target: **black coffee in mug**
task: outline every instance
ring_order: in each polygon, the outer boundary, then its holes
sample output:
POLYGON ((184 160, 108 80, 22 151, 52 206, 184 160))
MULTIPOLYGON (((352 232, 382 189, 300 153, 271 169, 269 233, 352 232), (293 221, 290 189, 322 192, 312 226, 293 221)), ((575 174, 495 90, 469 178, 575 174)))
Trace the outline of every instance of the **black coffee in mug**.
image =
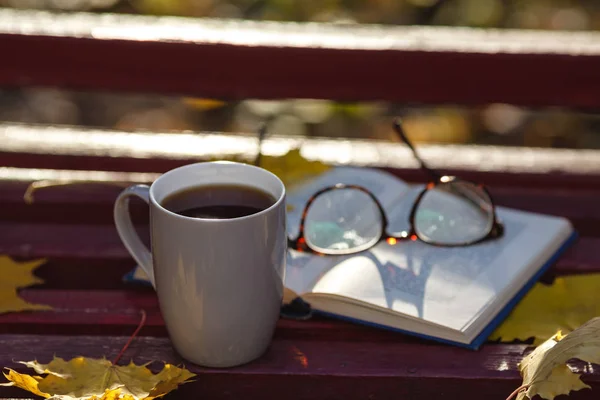
POLYGON ((219 184, 193 187, 172 193, 163 200, 161 205, 166 209, 177 214, 189 217, 208 219, 228 219, 242 217, 254 214, 270 207, 276 202, 275 198, 268 193, 260 189, 248 186, 219 184))

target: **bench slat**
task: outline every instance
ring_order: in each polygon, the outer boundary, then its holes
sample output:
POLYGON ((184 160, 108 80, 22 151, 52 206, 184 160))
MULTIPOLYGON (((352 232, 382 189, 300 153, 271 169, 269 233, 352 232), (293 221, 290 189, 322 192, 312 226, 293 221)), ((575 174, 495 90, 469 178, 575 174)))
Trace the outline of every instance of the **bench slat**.
MULTIPOLYGON (((45 334, 114 335, 125 335, 132 332, 139 323, 141 309, 147 313, 146 322, 141 332, 141 336, 167 336, 157 297, 151 288, 135 289, 130 286, 122 289, 104 290, 53 290, 34 288, 20 290, 20 297, 29 302, 51 305, 54 309, 42 312, 9 313, 0 315, 0 333, 23 334, 39 333, 42 328, 45 334)), ((376 329, 356 324, 316 316, 309 321, 299 321, 280 319, 277 326, 276 337, 289 339, 293 338, 336 341, 343 340, 367 340, 383 342, 418 342, 420 339, 380 329, 376 329)))
POLYGON ((76 89, 94 89, 184 94, 230 98, 324 98, 344 100, 386 100, 399 102, 480 104, 498 102, 528 105, 552 105, 595 107, 599 105, 600 34, 593 32, 557 32, 429 27, 342 26, 331 24, 306 24, 174 18, 157 18, 123 15, 59 14, 5 9, 0 14, 0 54, 20 54, 0 64, 0 86, 42 85, 76 89), (185 60, 185 62, 165 62, 165 60, 185 60), (139 73, 140 64, 144 66, 144 74, 139 73))
MULTIPOLYGON (((133 359, 137 363, 161 360, 170 363, 185 364, 192 372, 200 374, 194 382, 181 386, 177 392, 177 398, 247 398, 276 399, 293 396, 300 399, 317 398, 378 399, 417 398, 438 398, 442 395, 448 399, 481 398, 504 398, 522 382, 515 366, 527 352, 525 345, 485 345, 477 352, 444 345, 412 343, 380 343, 373 341, 342 341, 334 342, 294 339, 275 339, 269 350, 261 359, 242 367, 219 370, 200 368, 184 361, 176 354, 167 338, 139 337, 132 343, 122 360, 133 359)), ((0 355, 0 365, 12 366, 22 372, 26 369, 12 361, 36 359, 47 363, 55 354, 67 358, 79 356, 114 358, 126 341, 127 337, 48 335, 1 335, 0 347, 7 350, 0 355)), ((574 399, 591 399, 600 387, 600 373, 584 373, 584 380, 592 385, 593 390, 575 394, 574 399)), ((0 387, 0 396, 10 396, 24 393, 13 389, 0 387)), ((574 371, 584 372, 585 365, 573 362, 574 371)), ((153 363, 154 369, 161 366, 153 363)))
MULTIPOLYGON (((23 197, 28 185, 24 183, 0 183, 0 220, 7 222, 69 224, 113 224, 113 204, 118 194, 125 186, 113 186, 101 184, 76 185, 42 189, 35 193, 33 204, 27 204, 23 197)), ((600 190, 582 190, 548 189, 544 190, 524 188, 498 187, 494 186, 489 188, 497 205, 535 212, 566 217, 572 221, 582 235, 594 235, 598 232, 596 228, 600 223, 600 208, 597 200, 600 196, 600 190)), ((148 223, 148 207, 141 201, 135 201, 130 208, 135 222, 148 223)))
MULTIPOLYGON (((258 150, 256 133, 234 134, 222 132, 131 132, 112 130, 2 123, 0 127, 0 165, 27 168, 40 168, 148 172, 163 172, 177 166, 211 158, 234 157, 251 162, 258 150)), ((418 144, 419 153, 435 168, 452 171, 479 171, 483 177, 491 173, 511 173, 513 179, 519 179, 518 174, 526 173, 530 184, 537 184, 535 178, 550 174, 554 181, 553 186, 561 183, 560 175, 567 174, 576 179, 571 185, 600 175, 600 150, 511 147, 479 145, 418 144)), ((388 168, 413 170, 419 166, 405 143, 387 141, 316 137, 312 138, 285 136, 278 132, 270 132, 264 142, 263 154, 273 156, 281 155, 297 147, 304 157, 329 164, 383 167, 388 168)), ((6 176, 9 171, 2 171, 0 177, 6 176)))
MULTIPOLYGON (((42 257, 62 259, 97 260, 111 261, 115 260, 129 260, 133 264, 128 252, 122 244, 114 226, 101 225, 31 224, 0 223, 0 253, 23 258, 35 258, 42 257)), ((583 272, 600 271, 600 253, 596 252, 600 244, 600 239, 589 237, 581 237, 572 245, 558 261, 554 270, 563 274, 572 271, 583 272)), ((145 242, 149 243, 149 235, 147 226, 138 226, 138 232, 145 242)), ((108 263, 107 269, 112 265, 108 263)))

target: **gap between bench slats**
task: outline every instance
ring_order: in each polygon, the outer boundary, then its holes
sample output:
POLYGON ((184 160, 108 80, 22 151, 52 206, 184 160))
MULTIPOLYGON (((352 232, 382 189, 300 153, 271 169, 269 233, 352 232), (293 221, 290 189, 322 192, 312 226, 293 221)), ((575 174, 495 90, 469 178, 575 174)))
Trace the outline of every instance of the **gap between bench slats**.
MULTIPOLYGON (((464 399, 476 394, 476 398, 504 398, 522 382, 516 366, 528 349, 523 345, 485 345, 478 352, 450 346, 426 343, 386 343, 384 347, 377 341, 342 341, 334 342, 296 339, 292 340, 275 338, 266 354, 258 360, 241 367, 219 370, 200 368, 184 360, 174 351, 168 338, 138 337, 122 358, 125 362, 132 358, 137 364, 159 360, 175 364, 183 364, 198 376, 194 382, 183 385, 174 394, 173 398, 278 398, 329 398, 362 399, 366 398, 389 399, 405 398, 409 399, 428 398, 464 399)), ((11 366, 20 371, 27 371, 22 365, 14 364, 14 360, 34 360, 47 363, 55 354, 67 358, 81 356, 114 358, 127 340, 127 336, 114 337, 96 336, 0 335, 0 347, 4 350, 0 356, 0 365, 11 366)), ((585 373, 583 379, 592 385, 593 389, 581 392, 573 399, 592 399, 600 388, 600 373, 585 373)), ((8 388, 0 388, 0 396, 15 395, 23 392, 8 388)), ((575 362, 569 365, 577 372, 585 372, 585 364, 575 362)), ((160 368, 160 364, 152 363, 152 369, 160 368)))

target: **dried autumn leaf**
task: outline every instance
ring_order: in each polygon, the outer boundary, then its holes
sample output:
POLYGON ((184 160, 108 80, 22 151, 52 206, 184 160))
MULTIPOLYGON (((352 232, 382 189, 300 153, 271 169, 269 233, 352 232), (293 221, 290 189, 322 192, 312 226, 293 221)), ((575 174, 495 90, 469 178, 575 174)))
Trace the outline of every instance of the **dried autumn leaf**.
POLYGON ((36 268, 45 262, 45 260, 39 260, 28 262, 16 262, 7 256, 0 256, 0 275, 2 278, 0 281, 0 314, 10 312, 14 312, 26 310, 47 310, 52 308, 50 306, 38 304, 32 304, 27 302, 18 296, 17 289, 26 287, 43 282, 40 278, 35 277, 32 273, 36 268))
MULTIPOLYGON (((280 156, 273 156, 263 155, 260 162, 260 167, 266 169, 279 177, 286 187, 288 191, 293 187, 298 184, 306 183, 310 179, 314 178, 330 169, 330 166, 319 161, 314 161, 308 160, 301 155, 300 149, 295 148, 280 156)), ((213 159, 215 161, 222 160, 242 162, 239 157, 217 157, 213 159)))
MULTIPOLYGON (((330 169, 331 167, 319 161, 311 161, 304 158, 299 149, 292 149, 285 154, 280 156, 271 156, 263 155, 261 161, 260 166, 278 176, 282 181, 288 190, 297 184, 304 183, 313 178, 330 169)), ((41 180, 32 182, 25 191, 24 196, 24 201, 29 204, 34 203, 34 194, 41 189, 54 187, 87 184, 98 184, 122 187, 125 188, 134 182, 103 181, 101 180, 81 180, 77 179, 67 180, 41 180)), ((227 161, 246 162, 240 157, 235 155, 233 156, 221 156, 207 159, 209 161, 227 161)))
POLYGON ((600 303, 597 290, 600 286, 600 273, 555 278, 552 285, 537 283, 514 309, 508 317, 493 333, 489 339, 506 341, 534 339, 534 344, 538 345, 558 331, 568 333, 592 318, 600 315, 600 303))
POLYGON ((523 380, 523 387, 528 388, 518 394, 517 400, 530 399, 537 395, 544 399, 551 400, 557 396, 590 387, 580 380, 580 375, 573 372, 565 363, 571 359, 577 359, 591 363, 600 363, 600 317, 592 319, 565 336, 556 334, 539 346, 531 353, 523 359, 519 366, 523 380))
POLYGON ((110 400, 114 399, 133 400, 149 400, 163 396, 181 385, 196 375, 187 370, 166 363, 163 368, 158 374, 154 374, 144 365, 138 366, 132 363, 125 366, 115 365, 105 359, 94 359, 83 357, 77 357, 68 361, 56 356, 49 364, 41 364, 36 361, 20 362, 33 369, 39 374, 47 374, 45 377, 22 374, 10 369, 4 375, 11 382, 1 385, 19 387, 37 395, 47 398, 59 398, 63 400, 79 400, 87 399, 110 400))
POLYGON ((221 100, 209 98, 184 97, 182 100, 185 105, 198 110, 204 111, 216 109, 224 107, 228 104, 221 100))
POLYGON ((284 155, 279 157, 263 156, 261 163, 261 167, 268 170, 280 178, 288 190, 297 184, 304 183, 308 180, 313 178, 329 170, 330 166, 319 161, 311 161, 304 158, 301 154, 299 149, 293 149, 284 155))

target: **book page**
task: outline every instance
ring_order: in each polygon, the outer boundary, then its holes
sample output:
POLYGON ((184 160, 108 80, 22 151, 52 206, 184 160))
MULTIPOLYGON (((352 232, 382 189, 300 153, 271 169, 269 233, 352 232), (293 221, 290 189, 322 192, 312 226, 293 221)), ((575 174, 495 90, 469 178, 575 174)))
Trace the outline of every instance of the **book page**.
MULTIPOLYGON (((562 219, 506 209, 498 208, 497 212, 505 227, 505 233, 501 238, 475 245, 460 247, 440 247, 427 244, 420 241, 400 241, 394 246, 382 242, 367 251, 347 256, 313 256, 290 251, 286 273, 286 284, 298 293, 325 293, 347 297, 401 314, 458 330, 465 331, 489 305, 503 298, 503 291, 524 285, 523 277, 532 275, 541 264, 569 234, 568 223, 562 219)), ((390 222, 390 230, 407 229, 408 217, 415 198, 423 187, 419 185, 396 197, 390 196, 390 201, 385 206, 390 222)))

